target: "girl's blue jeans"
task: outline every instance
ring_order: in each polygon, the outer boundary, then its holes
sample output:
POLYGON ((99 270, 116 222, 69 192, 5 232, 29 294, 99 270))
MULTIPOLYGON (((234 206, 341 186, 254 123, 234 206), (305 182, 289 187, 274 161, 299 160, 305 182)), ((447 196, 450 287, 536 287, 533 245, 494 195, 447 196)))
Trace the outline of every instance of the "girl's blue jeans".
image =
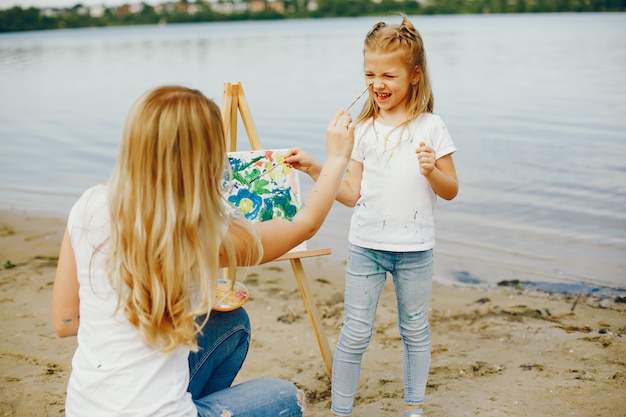
POLYGON ((199 417, 301 417, 304 409, 305 401, 304 394, 291 383, 283 380, 266 378, 247 381, 235 386, 231 386, 247 355, 250 339, 250 324, 248 316, 243 307, 230 312, 211 312, 210 318, 197 338, 198 344, 200 348, 198 352, 191 352, 189 356, 190 380, 188 390, 191 394, 197 409, 199 417))
POLYGON ((433 250, 414 252, 393 252, 369 249, 350 244, 348 254, 345 288, 345 308, 343 325, 334 358, 332 373, 332 402, 331 411, 338 416, 347 416, 351 414, 360 374, 362 356, 368 346, 372 333, 378 301, 388 273, 393 277, 397 303, 399 332, 404 346, 402 362, 403 368, 405 403, 409 405, 418 405, 423 404, 430 363, 430 337, 428 314, 432 283, 433 267, 433 250))

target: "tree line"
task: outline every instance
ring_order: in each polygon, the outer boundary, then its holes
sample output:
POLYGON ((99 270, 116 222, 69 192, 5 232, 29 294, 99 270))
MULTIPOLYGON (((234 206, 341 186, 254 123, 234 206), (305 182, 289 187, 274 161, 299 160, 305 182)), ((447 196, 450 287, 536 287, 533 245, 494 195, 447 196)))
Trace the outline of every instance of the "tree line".
POLYGON ((25 8, 17 6, 4 10, 0 10, 0 32, 61 29, 69 28, 176 23, 205 22, 239 20, 349 17, 383 15, 400 11, 408 15, 507 13, 594 12, 626 12, 626 0, 431 0, 420 2, 413 0, 383 0, 375 2, 371 0, 318 0, 316 9, 310 10, 302 0, 284 0, 285 12, 267 8, 256 12, 246 11, 227 13, 214 11, 210 4, 202 2, 194 3, 194 10, 190 12, 188 0, 180 0, 167 7, 156 7, 142 2, 138 12, 131 12, 128 7, 117 7, 105 8, 101 15, 91 16, 80 3, 70 8, 62 9, 55 9, 53 13, 45 13, 43 9, 33 7, 25 8))

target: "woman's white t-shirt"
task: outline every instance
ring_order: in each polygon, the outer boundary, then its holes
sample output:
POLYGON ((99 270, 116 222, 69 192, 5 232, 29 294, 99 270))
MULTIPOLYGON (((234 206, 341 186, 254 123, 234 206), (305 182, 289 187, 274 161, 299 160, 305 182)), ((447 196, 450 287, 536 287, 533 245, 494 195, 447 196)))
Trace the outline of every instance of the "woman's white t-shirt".
POLYGON ((189 349, 180 347, 170 354, 164 354, 147 346, 142 340, 137 328, 131 325, 125 317, 122 308, 116 311, 118 300, 103 267, 104 255, 109 234, 110 220, 107 204, 107 186, 100 185, 87 190, 72 208, 68 221, 68 229, 76 259, 80 302, 80 324, 77 337, 78 346, 72 359, 72 370, 67 390, 66 415, 79 417, 116 416, 164 416, 197 417, 197 410, 187 390, 189 379, 188 359, 189 349))
POLYGON ((431 113, 424 113, 404 127, 389 127, 369 119, 357 125, 355 132, 355 143, 352 154, 352 159, 363 164, 360 198, 355 206, 351 220, 349 235, 349 241, 353 244, 366 248, 396 252, 421 251, 433 248, 435 243, 435 235, 433 211, 437 196, 426 179, 420 172, 417 156, 415 152, 422 142, 434 149, 436 159, 455 152, 456 148, 445 125, 439 116, 431 113))

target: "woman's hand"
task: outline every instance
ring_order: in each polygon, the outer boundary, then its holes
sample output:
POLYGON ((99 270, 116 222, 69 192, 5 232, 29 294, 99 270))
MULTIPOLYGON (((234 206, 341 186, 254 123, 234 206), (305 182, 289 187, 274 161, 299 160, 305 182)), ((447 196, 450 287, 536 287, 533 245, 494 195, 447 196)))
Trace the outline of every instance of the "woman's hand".
POLYGON ((332 117, 326 131, 326 139, 327 157, 332 158, 336 157, 349 159, 352 152, 354 140, 354 131, 355 127, 352 121, 351 115, 343 110, 340 110, 332 117))

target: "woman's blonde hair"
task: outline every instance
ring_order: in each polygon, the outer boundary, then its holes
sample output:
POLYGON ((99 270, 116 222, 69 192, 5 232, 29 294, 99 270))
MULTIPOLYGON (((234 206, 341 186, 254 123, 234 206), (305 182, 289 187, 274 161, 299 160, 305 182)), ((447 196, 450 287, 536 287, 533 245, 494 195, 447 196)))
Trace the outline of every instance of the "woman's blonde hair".
MULTIPOLYGON (((414 119, 423 113, 428 112, 432 113, 434 109, 434 98, 427 69, 426 56, 423 41, 421 36, 407 16, 403 15, 401 24, 388 25, 383 22, 376 23, 364 38, 364 51, 391 53, 392 52, 401 51, 410 74, 417 66, 421 73, 418 82, 410 85, 407 104, 408 118, 407 122, 414 119)), ((370 96, 358 117, 357 122, 377 117, 380 110, 374 99, 370 96)))
POLYGON ((195 317, 211 312, 220 266, 220 249, 228 261, 228 266, 234 269, 237 259, 234 244, 228 237, 229 228, 240 238, 250 243, 246 259, 260 259, 262 252, 260 241, 248 222, 229 215, 221 190, 226 164, 226 147, 220 109, 199 91, 177 86, 163 86, 147 92, 133 105, 126 121, 118 158, 109 186, 109 203, 111 227, 107 265, 112 284, 119 294, 119 303, 130 323, 137 327, 148 345, 169 352, 182 344, 197 350, 195 337, 204 323, 197 323, 195 317))

